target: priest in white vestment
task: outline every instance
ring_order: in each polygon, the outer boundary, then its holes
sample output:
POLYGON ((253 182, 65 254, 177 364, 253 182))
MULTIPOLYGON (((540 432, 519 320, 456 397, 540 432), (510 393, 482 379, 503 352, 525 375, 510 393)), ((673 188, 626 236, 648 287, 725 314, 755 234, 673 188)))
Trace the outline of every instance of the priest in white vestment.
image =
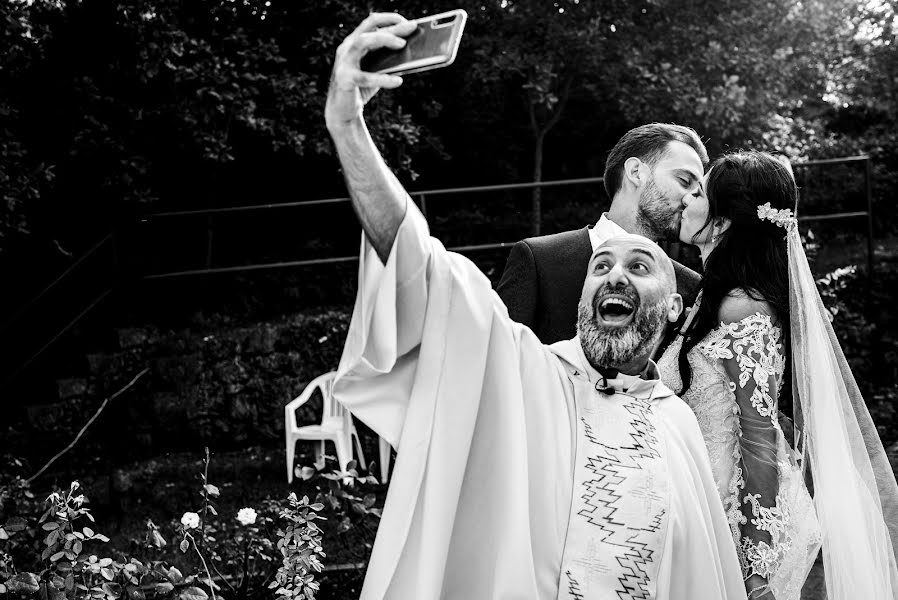
POLYGON ((376 47, 400 47, 413 26, 395 14, 372 14, 338 48, 326 110, 327 123, 339 154, 352 200, 364 230, 356 305, 334 387, 336 398, 398 449, 398 458, 361 595, 365 599, 637 599, 715 600, 745 598, 741 572, 699 428, 690 409, 660 382, 650 358, 663 333, 665 320, 675 320, 682 308, 669 258, 649 239, 627 235, 605 242, 593 255, 582 292, 577 338, 545 347, 528 328, 512 321, 488 280, 468 259, 445 250, 376 151, 362 117, 363 106, 377 88, 401 85, 398 77, 360 72, 359 57, 376 47))

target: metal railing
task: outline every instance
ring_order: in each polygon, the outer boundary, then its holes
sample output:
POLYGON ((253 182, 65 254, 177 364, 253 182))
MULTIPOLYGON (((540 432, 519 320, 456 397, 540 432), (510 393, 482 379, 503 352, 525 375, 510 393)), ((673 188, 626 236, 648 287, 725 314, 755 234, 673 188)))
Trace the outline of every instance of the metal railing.
MULTIPOLYGON (((0 389, 4 388, 70 329, 113 292, 120 282, 118 275, 123 263, 117 239, 127 237, 119 231, 115 231, 97 244, 66 271, 17 311, 0 328, 0 357, 13 361, 6 363, 6 374, 0 374, 0 389), (32 335, 32 325, 53 311, 54 301, 67 309, 53 315, 57 320, 46 324, 40 335, 32 335), (90 293, 84 291, 92 267, 95 277, 90 293), (24 331, 29 343, 29 348, 17 346, 24 331), (82 296, 78 303, 73 299, 72 290, 78 290, 82 296)), ((359 260, 357 255, 338 256, 215 267, 211 266, 212 243, 215 218, 220 215, 344 204, 350 202, 348 197, 341 197, 308 201, 156 213, 140 217, 142 223, 200 217, 207 217, 206 267, 142 274, 137 278, 148 281, 216 274, 347 263, 359 260)), ((815 222, 866 217, 867 260, 868 277, 872 277, 874 262, 871 162, 869 156, 853 156, 844 158, 819 160, 792 164, 795 169, 846 163, 865 162, 865 210, 799 216, 799 222, 815 222)), ((542 188, 600 184, 604 178, 593 177, 539 182, 422 190, 409 192, 426 217, 430 200, 462 195, 542 188)), ((456 246, 448 249, 460 252, 473 252, 508 248, 518 240, 456 246)))
POLYGON ((864 192, 866 203, 866 210, 805 216, 799 214, 798 218, 799 222, 809 222, 862 217, 866 217, 867 223, 866 237, 867 241, 867 273, 868 281, 872 281, 875 260, 874 241, 872 170, 872 165, 870 156, 863 155, 839 158, 807 161, 793 164, 793 168, 804 168, 812 166, 820 166, 838 164, 864 162, 864 192))
MULTIPOLYGON (((793 168, 802 169, 810 167, 859 162, 865 162, 865 184, 866 210, 813 215, 799 215, 798 222, 815 222, 863 217, 867 218, 867 263, 868 273, 873 274, 874 262, 872 195, 872 170, 869 156, 853 156, 841 158, 816 160, 793 163, 793 168)), ((434 189, 408 192, 427 218, 428 199, 461 195, 567 186, 572 186, 603 183, 604 177, 593 177, 550 181, 434 189)), ((172 271, 144 275, 144 279, 155 280, 203 275, 219 274, 353 262, 359 259, 356 255, 300 260, 262 263, 172 271)), ((204 216, 210 219, 218 215, 252 212, 262 210, 276 210, 349 203, 349 197, 333 198, 309 201, 155 213, 143 216, 142 221, 204 216)), ((501 242, 455 246, 448 249, 457 252, 469 252, 510 248, 517 240, 501 242)))

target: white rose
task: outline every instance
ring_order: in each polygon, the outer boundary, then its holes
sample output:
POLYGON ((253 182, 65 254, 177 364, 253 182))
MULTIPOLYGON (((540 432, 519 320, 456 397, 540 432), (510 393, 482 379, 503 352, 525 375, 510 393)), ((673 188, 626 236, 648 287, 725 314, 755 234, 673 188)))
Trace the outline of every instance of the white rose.
POLYGON ((253 508, 247 507, 239 510, 236 518, 242 525, 246 526, 254 524, 256 520, 257 516, 256 512, 253 508))
POLYGON ((181 519, 181 524, 187 529, 194 529, 199 527, 200 519, 198 514, 193 512, 185 512, 181 519))

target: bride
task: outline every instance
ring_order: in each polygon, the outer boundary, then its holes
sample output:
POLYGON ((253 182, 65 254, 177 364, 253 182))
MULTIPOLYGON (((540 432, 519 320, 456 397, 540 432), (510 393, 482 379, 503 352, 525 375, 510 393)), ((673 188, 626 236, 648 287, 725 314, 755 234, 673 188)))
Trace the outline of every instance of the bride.
POLYGON ((658 361, 664 383, 679 393, 695 413, 707 445, 717 485, 737 550, 749 599, 799 600, 803 584, 822 546, 828 600, 898 598, 898 571, 895 559, 898 540, 898 488, 875 429, 831 327, 808 266, 793 213, 799 194, 789 165, 767 154, 752 151, 729 153, 715 161, 704 180, 704 191, 686 199, 679 239, 699 247, 704 268, 700 294, 680 334, 658 361), (791 408, 795 419, 795 450, 786 441, 777 412, 791 408))

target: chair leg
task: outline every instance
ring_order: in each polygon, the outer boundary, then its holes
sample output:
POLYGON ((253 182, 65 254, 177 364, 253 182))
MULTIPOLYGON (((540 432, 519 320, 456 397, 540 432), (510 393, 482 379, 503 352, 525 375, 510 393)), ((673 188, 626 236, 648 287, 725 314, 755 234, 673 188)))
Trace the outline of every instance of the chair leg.
POLYGON ((314 466, 319 470, 323 470, 325 466, 325 443, 324 439, 319 441, 315 442, 314 451, 314 466))
POLYGON ((391 447, 389 443, 384 439, 379 437, 379 455, 380 463, 381 483, 384 484, 388 483, 389 474, 391 447))
POLYGON ((367 470, 367 464, 364 455, 363 451, 357 431, 354 428, 351 434, 351 440, 354 440, 359 463, 363 470, 367 470))
POLYGON ((286 435, 286 452, 287 476, 288 484, 292 484, 294 473, 294 464, 296 440, 292 439, 288 432, 286 435))
POLYGON ((341 436, 334 438, 334 443, 336 447, 336 452, 340 470, 346 472, 348 464, 352 458, 352 453, 351 438, 348 436, 341 436))

